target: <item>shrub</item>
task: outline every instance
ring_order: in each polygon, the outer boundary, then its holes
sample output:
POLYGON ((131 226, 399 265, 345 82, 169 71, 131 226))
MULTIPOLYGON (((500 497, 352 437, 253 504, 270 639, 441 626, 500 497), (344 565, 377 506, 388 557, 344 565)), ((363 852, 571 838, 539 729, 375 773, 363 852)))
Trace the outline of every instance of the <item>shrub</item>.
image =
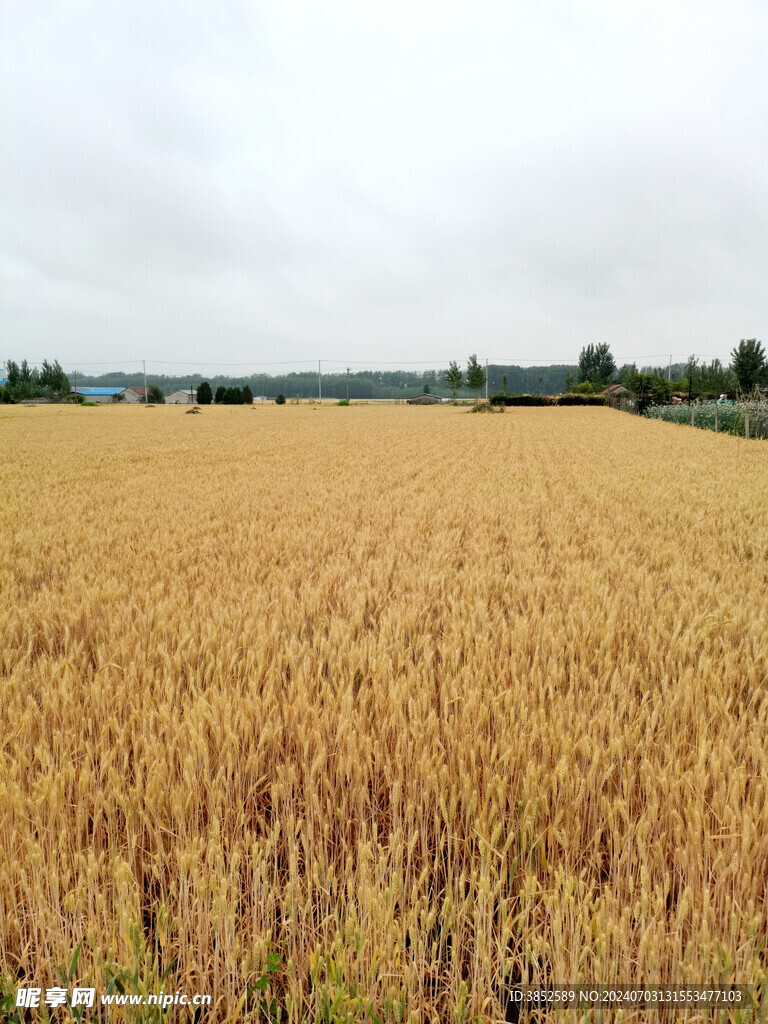
POLYGON ((519 394, 515 395, 505 395, 502 393, 497 393, 490 397, 489 401, 492 405, 517 406, 550 406, 556 404, 556 400, 550 396, 540 395, 519 394))
POLYGON ((347 407, 351 404, 350 403, 348 399, 343 399, 338 402, 339 407, 340 406, 347 407))
POLYGON ((583 406, 587 405, 592 406, 604 406, 605 402, 602 396, 582 393, 560 395, 557 401, 557 405, 564 406, 574 406, 576 405, 583 406))
POLYGON ((286 399, 284 394, 281 393, 276 396, 275 403, 278 405, 282 405, 286 404, 286 399))

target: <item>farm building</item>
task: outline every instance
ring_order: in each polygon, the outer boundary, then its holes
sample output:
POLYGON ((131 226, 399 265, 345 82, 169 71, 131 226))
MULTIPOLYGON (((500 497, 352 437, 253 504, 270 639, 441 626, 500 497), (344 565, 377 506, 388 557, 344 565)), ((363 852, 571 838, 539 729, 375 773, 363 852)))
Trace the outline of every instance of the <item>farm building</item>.
POLYGON ((96 402, 102 404, 117 402, 124 400, 126 388, 120 387, 89 387, 79 386, 73 389, 73 393, 83 396, 86 401, 96 402))
POLYGON ((422 394, 417 396, 407 399, 407 404, 428 405, 441 404, 442 402, 441 398, 437 396, 429 394, 422 394))
POLYGON ((619 408, 623 410, 632 404, 633 395, 627 388, 620 384, 616 384, 611 386, 603 391, 603 395, 607 404, 613 408, 619 408))
POLYGON ((178 390, 166 396, 164 400, 166 404, 195 404, 197 400, 197 392, 193 389, 187 390, 178 390))
POLYGON ((145 401, 148 388, 142 387, 134 387, 132 386, 125 389, 125 400, 132 404, 145 401))

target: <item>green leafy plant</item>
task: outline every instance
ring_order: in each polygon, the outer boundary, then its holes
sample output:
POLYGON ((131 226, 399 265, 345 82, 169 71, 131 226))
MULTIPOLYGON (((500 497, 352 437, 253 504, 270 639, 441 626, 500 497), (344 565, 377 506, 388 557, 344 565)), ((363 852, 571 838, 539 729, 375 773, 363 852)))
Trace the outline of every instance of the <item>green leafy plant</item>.
MULTIPOLYGON (((310 976, 317 995, 317 1007, 315 1017, 315 1024, 357 1024, 362 1021, 370 1021, 374 1024, 382 1024, 382 1019, 373 1011, 373 1002, 364 998, 357 990, 355 982, 345 978, 344 966, 339 956, 335 957, 318 952, 310 956, 310 976)), ((395 1020, 402 1020, 405 1007, 404 995, 402 1005, 394 1008, 395 1020), (398 1017, 397 1009, 401 1011, 398 1017)), ((341 953, 341 946, 337 943, 337 950, 341 953)))
MULTIPOLYGON (((65 971, 63 965, 57 965, 57 971, 62 987, 68 989, 74 979, 77 966, 83 943, 82 938, 74 951, 69 966, 65 971)), ((83 1018, 83 1009, 79 1007, 70 1009, 70 1020, 81 1021, 83 1018)))
POLYGON ((169 1018, 170 1007, 159 1005, 146 1005, 146 998, 151 995, 159 995, 163 990, 166 981, 178 962, 176 956, 163 969, 162 964, 162 951, 165 945, 169 925, 166 908, 162 905, 158 908, 152 945, 148 946, 141 924, 135 923, 128 926, 127 934, 132 962, 130 966, 121 966, 113 962, 104 966, 105 994, 133 994, 144 996, 144 1005, 133 1008, 135 1024, 164 1024, 169 1018))
POLYGON ((16 1008, 16 997, 17 985, 16 980, 9 976, 3 975, 0 978, 0 1019, 6 1024, 25 1024, 24 1011, 16 1008))
POLYGON ((269 1022, 279 1022, 282 1018, 282 1008, 272 993, 275 981, 283 966, 282 954, 279 949, 270 943, 267 943, 267 948, 265 969, 256 981, 246 984, 245 1005, 250 1007, 255 996, 255 1008, 260 1016, 269 1022))

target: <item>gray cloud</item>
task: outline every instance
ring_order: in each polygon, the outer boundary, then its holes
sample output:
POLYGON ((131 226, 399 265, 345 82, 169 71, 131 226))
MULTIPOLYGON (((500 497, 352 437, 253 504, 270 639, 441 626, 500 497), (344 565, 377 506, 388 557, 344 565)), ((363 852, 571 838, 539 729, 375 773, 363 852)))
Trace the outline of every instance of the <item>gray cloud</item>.
POLYGON ((694 352, 724 358, 740 337, 766 334, 768 91, 764 66, 768 19, 761 3, 655 2, 632 10, 607 2, 502 5, 305 3, 98 3, 7 0, 2 24, 2 181, 5 198, 0 266, 4 358, 58 357, 63 361, 154 359, 237 362, 331 358, 367 360, 462 359, 470 349, 494 359, 574 361, 586 341, 607 340, 618 357, 694 352))

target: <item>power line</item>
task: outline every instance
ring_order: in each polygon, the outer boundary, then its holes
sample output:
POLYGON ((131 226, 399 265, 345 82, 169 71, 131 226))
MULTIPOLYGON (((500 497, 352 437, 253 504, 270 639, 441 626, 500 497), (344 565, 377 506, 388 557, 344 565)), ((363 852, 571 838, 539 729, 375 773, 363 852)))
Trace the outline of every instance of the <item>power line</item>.
MULTIPOLYGON (((145 361, 150 367, 172 366, 190 368, 188 372, 193 373, 200 368, 242 368, 279 367, 288 368, 315 365, 316 359, 231 361, 165 360, 118 359, 112 360, 67 360, 60 364, 64 368, 80 369, 90 367, 122 367, 117 372, 131 372, 133 366, 140 373, 145 361)), ((338 366, 344 368, 368 367, 380 368, 391 367, 447 367, 448 360, 370 360, 348 359, 321 359, 328 366, 338 366)), ((577 365, 578 361, 555 360, 541 357, 535 358, 509 356, 504 358, 488 358, 485 362, 497 366, 522 366, 541 367, 577 365)), ((633 362, 645 365, 673 360, 687 362, 691 353, 666 353, 661 354, 643 355, 617 355, 614 360, 619 364, 633 362)), ((695 358, 702 360, 723 359, 723 355, 705 354, 696 354, 695 358)), ((28 360, 34 366, 40 365, 44 360, 28 360)))

